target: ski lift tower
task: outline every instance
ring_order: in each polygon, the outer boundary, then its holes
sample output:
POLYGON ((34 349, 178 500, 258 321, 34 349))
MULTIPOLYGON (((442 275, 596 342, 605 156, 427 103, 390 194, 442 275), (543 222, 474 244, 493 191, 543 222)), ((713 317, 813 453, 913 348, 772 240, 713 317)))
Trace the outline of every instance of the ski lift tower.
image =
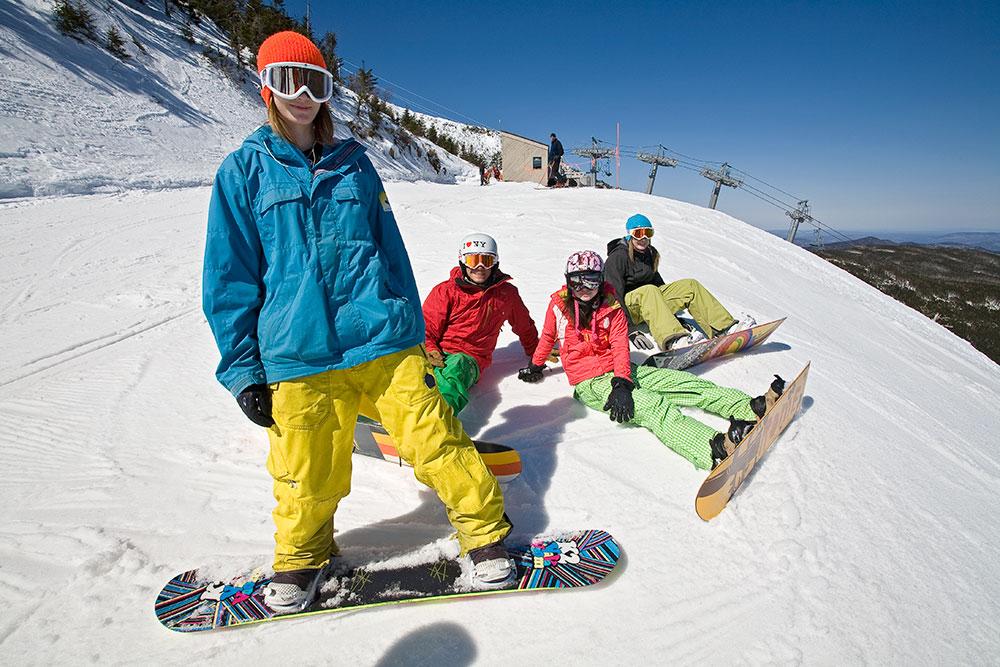
POLYGON ((719 170, 715 170, 707 168, 701 171, 701 175, 715 182, 715 186, 710 201, 709 208, 715 210, 721 187, 723 185, 734 188, 742 186, 742 181, 730 176, 729 171, 730 165, 723 163, 719 170))
POLYGON ((663 149, 662 144, 656 155, 641 152, 637 153, 636 158, 641 161, 652 164, 647 185, 646 194, 651 195, 654 184, 658 165, 659 166, 676 167, 678 160, 667 157, 663 155, 663 149))
POLYGON ((593 183, 596 188, 598 183, 597 174, 597 161, 600 159, 605 159, 609 158, 615 154, 615 148, 602 148, 598 146, 599 142, 596 138, 592 137, 592 146, 588 148, 578 148, 572 149, 572 153, 579 156, 591 158, 591 172, 593 176, 593 183))
POLYGON ((812 219, 809 210, 808 200, 802 200, 798 202, 798 207, 791 211, 786 211, 786 213, 792 220, 786 241, 793 243, 799 226, 802 222, 808 221, 812 219))

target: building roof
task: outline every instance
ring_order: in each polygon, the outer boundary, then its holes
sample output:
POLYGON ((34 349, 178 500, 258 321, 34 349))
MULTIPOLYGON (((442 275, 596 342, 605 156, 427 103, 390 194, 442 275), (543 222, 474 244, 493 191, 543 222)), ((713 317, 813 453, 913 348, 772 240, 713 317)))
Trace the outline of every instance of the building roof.
POLYGON ((547 149, 548 145, 542 142, 506 131, 502 130, 501 129, 500 134, 503 135, 505 134, 515 138, 535 144, 547 149))

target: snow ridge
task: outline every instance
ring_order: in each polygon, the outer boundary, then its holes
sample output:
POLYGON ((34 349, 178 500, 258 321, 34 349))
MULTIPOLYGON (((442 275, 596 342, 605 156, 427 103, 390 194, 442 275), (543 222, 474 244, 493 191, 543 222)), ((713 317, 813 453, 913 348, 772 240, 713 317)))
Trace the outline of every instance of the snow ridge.
MULTIPOLYGON (((207 18, 191 28, 196 44, 187 43, 180 34, 183 12, 176 6, 168 18, 159 2, 132 3, 121 0, 81 0, 91 8, 99 34, 113 24, 123 35, 130 58, 123 63, 94 42, 83 43, 59 33, 54 24, 49 0, 14 0, 0 4, 0 43, 4 51, 0 71, 0 198, 96 193, 136 189, 182 188, 210 183, 222 159, 267 118, 251 71, 241 83, 224 75, 202 55, 203 49, 228 52, 226 37, 207 18)), ((424 180, 453 183, 476 178, 477 168, 418 137, 411 148, 403 149, 393 143, 394 124, 387 118, 377 134, 362 141, 384 180, 424 180), (426 158, 428 149, 436 151, 442 164, 437 172, 426 158)), ((338 137, 347 137, 357 97, 344 87, 331 102, 338 137)))

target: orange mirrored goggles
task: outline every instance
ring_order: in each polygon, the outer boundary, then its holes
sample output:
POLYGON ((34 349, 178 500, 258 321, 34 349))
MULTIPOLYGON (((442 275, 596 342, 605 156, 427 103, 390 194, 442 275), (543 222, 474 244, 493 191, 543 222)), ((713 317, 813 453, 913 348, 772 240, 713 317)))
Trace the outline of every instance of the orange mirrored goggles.
POLYGON ((652 238, 654 233, 653 228, 649 227, 641 227, 633 229, 630 233, 632 237, 638 239, 648 238, 652 238))
POLYGON ((496 255, 481 253, 470 253, 462 256, 462 261, 468 268, 475 269, 481 266, 485 268, 490 268, 496 263, 497 259, 496 255))

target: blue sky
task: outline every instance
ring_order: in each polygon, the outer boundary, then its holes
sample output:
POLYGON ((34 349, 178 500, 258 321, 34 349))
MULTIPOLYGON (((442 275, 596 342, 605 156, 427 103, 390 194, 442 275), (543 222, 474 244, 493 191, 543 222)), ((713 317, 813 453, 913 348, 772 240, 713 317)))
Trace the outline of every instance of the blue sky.
MULTIPOLYGON (((810 201, 814 217, 839 230, 1000 230, 1000 3, 626 2, 543 3, 507 1, 487 3, 424 2, 330 3, 313 0, 314 28, 337 33, 341 58, 372 67, 376 75, 413 93, 385 84, 398 104, 421 96, 462 114, 438 113, 545 140, 555 130, 567 149, 589 143, 591 136, 614 143, 616 122, 621 122, 622 146, 655 148, 658 143, 698 160, 727 162, 763 182, 810 201)), ((765 229, 788 227, 783 211, 740 190, 722 189, 718 208, 765 229)), ((660 168, 653 193, 707 206, 712 183, 691 170, 660 168)), ((621 186, 644 190, 649 166, 632 159, 621 159, 621 186)), ((305 0, 286 1, 290 13, 304 15, 305 0)), ((789 202, 792 198, 749 179, 754 186, 789 202)))

